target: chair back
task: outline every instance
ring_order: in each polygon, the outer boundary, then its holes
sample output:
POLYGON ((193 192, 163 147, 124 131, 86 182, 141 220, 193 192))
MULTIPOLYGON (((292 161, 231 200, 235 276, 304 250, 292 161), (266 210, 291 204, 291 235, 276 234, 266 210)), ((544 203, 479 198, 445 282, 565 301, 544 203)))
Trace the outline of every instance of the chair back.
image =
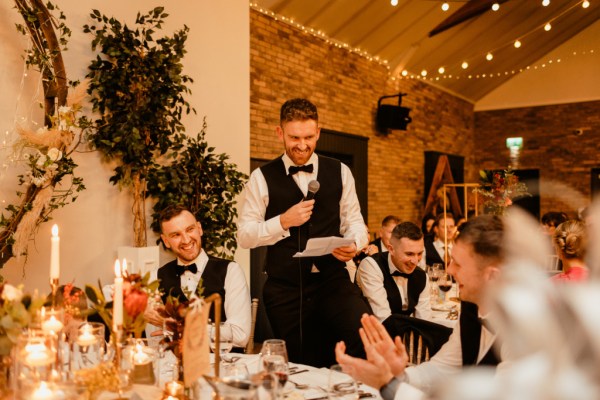
POLYGON ((245 349, 245 354, 254 354, 254 335, 256 323, 257 313, 258 306, 259 300, 258 298, 253 298, 251 305, 251 328, 248 342, 245 349))

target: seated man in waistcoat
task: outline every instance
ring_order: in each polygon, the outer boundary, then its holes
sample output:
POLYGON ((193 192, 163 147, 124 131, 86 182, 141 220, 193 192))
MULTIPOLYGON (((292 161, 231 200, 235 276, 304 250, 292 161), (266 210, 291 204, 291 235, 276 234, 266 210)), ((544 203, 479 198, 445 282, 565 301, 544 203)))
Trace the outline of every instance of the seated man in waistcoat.
POLYGON ((446 213, 446 219, 444 219, 444 214, 441 213, 436 216, 432 229, 433 235, 427 235, 425 238, 425 252, 424 257, 426 261, 426 264, 430 266, 436 263, 441 263, 443 267, 446 264, 444 260, 446 251, 445 246, 445 239, 447 236, 448 250, 448 261, 450 260, 453 244, 453 238, 456 232, 454 216, 450 213, 446 213))
POLYGON ((360 264, 358 271, 358 280, 364 295, 368 300, 375 315, 381 321, 385 321, 391 314, 413 315, 418 318, 427 319, 431 316, 430 303, 430 292, 428 278, 425 272, 417 266, 421 260, 424 250, 423 235, 419 227, 411 222, 403 222, 393 227, 387 247, 388 251, 378 253, 370 257, 366 257, 360 264))
MULTIPOLYGON (((232 329, 234 347, 244 347, 249 339, 251 324, 251 306, 249 290, 243 270, 237 263, 209 256, 202 248, 201 238, 203 233, 201 225, 186 207, 177 205, 168 207, 161 211, 159 218, 162 244, 175 255, 176 259, 158 269, 156 278, 160 279, 160 288, 164 304, 168 295, 178 297, 180 301, 185 301, 196 295, 200 279, 203 289, 202 296, 208 296, 214 293, 219 293, 222 298, 221 320, 229 324, 232 329)), ((145 315, 151 324, 162 327, 162 322, 158 314, 148 309, 145 315)))
POLYGON ((247 185, 238 223, 238 242, 242 248, 268 247, 265 265, 267 277, 263 290, 264 305, 275 336, 285 340, 290 361, 321 367, 328 367, 335 363, 334 346, 337 341, 346 339, 350 354, 365 355, 358 333, 362 313, 370 313, 370 308, 358 289, 351 281, 345 265, 368 241, 367 231, 361 214, 353 177, 349 167, 337 160, 313 153, 320 135, 317 107, 306 99, 292 99, 285 102, 280 109, 280 122, 275 131, 285 150, 283 155, 254 170, 247 185), (331 236, 349 238, 352 244, 334 248, 330 254, 313 257, 293 257, 295 253, 305 250, 308 239, 331 236), (316 185, 313 181, 319 182, 319 190, 314 192, 316 185))
POLYGON ((398 337, 393 341, 379 321, 370 316, 364 316, 362 322, 364 329, 363 341, 367 349, 368 360, 355 358, 345 353, 344 344, 340 342, 336 348, 336 358, 345 370, 357 379, 379 389, 384 400, 414 398, 415 387, 425 392, 430 392, 447 377, 460 372, 462 367, 480 365, 493 366, 509 361, 504 346, 492 347, 496 339, 495 329, 489 325, 484 294, 492 288, 502 272, 502 264, 504 260, 503 239, 504 229, 502 220, 498 216, 482 215, 471 219, 463 225, 456 240, 448 270, 455 278, 459 286, 462 303, 460 319, 448 341, 431 360, 417 366, 406 368, 407 359, 405 348, 398 337))

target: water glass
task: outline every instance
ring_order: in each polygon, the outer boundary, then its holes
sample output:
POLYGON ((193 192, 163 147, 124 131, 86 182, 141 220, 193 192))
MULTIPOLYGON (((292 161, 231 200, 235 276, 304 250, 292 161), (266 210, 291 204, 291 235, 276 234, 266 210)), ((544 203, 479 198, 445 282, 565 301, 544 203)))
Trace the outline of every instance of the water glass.
POLYGON ((269 339, 264 341, 261 351, 261 354, 263 357, 269 355, 279 355, 283 357, 287 364, 288 360, 288 356, 285 341, 281 339, 269 339))
POLYGON ((358 386, 355 380, 350 376, 344 373, 340 365, 333 365, 330 369, 329 373, 328 394, 329 399, 348 400, 359 400, 359 395, 358 386))
POLYGON ((288 363, 286 359, 281 355, 276 355, 273 354, 269 355, 262 355, 262 365, 263 371, 271 375, 276 378, 277 385, 276 388, 276 397, 284 397, 279 395, 283 393, 286 382, 287 383, 289 371, 288 370, 288 363))
MULTIPOLYGON (((232 332, 231 325, 225 322, 220 323, 219 341, 219 351, 220 355, 227 354, 232 350, 233 344, 233 336, 232 332)), ((212 352, 214 353, 216 349, 217 337, 217 327, 215 323, 210 325, 210 347, 212 352)))

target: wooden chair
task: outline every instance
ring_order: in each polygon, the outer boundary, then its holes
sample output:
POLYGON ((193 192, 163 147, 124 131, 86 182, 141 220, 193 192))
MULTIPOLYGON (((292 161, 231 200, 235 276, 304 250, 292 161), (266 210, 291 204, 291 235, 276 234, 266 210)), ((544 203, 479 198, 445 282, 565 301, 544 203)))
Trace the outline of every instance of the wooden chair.
POLYGON ((254 354, 254 335, 256 323, 257 312, 259 300, 258 298, 253 298, 251 306, 251 328, 248 342, 245 349, 245 354, 254 354))
POLYGON ((408 359, 409 365, 417 365, 424 361, 428 361, 430 357, 428 347, 424 344, 422 336, 417 332, 411 330, 406 332, 403 337, 403 342, 406 348, 408 354, 409 360, 408 359))

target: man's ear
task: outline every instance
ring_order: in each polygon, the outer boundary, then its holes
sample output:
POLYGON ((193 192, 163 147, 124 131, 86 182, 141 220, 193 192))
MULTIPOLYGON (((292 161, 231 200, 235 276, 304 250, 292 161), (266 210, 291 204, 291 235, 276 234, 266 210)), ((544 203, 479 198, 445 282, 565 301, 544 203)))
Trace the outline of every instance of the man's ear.
POLYGON ((497 265, 493 264, 486 268, 486 277, 488 281, 494 281, 500 278, 501 273, 500 269, 497 265))
POLYGON ((165 248, 170 249, 171 247, 168 241, 166 236, 165 235, 161 233, 161 235, 160 236, 162 241, 165 248))
POLYGON ((203 236, 203 232, 202 227, 199 221, 196 222, 199 230, 199 233, 201 237, 203 236))
POLYGON ((277 126, 275 130, 278 137, 281 142, 283 142, 284 133, 282 128, 281 126, 277 126))

